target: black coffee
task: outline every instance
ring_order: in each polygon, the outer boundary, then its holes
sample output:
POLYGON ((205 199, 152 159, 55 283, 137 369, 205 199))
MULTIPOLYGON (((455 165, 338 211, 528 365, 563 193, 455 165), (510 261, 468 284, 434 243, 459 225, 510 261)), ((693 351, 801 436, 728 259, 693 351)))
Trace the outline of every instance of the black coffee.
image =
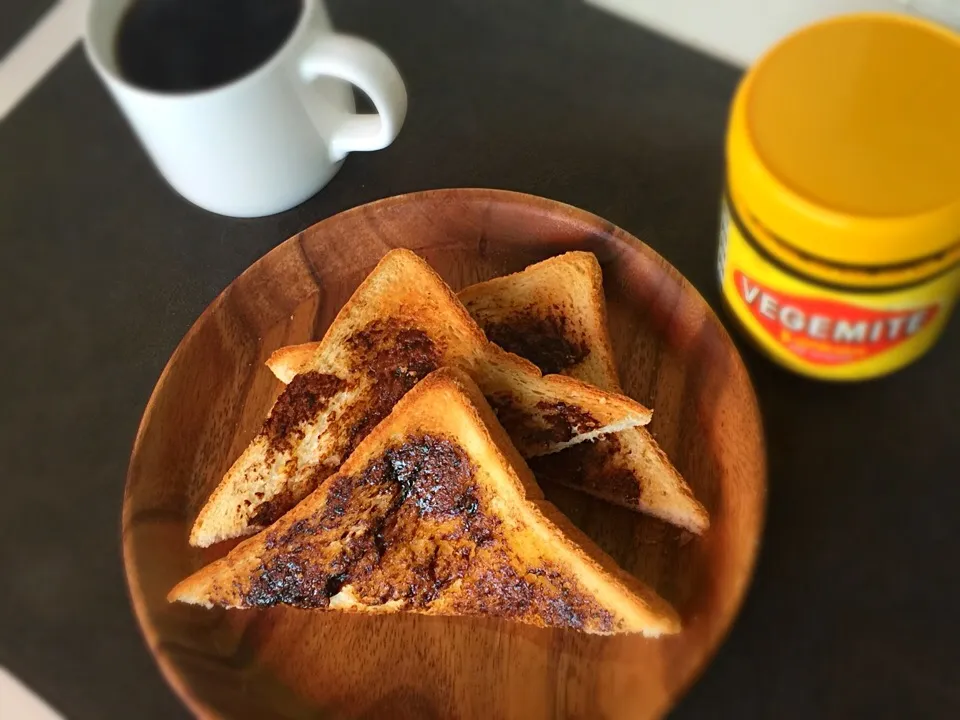
POLYGON ((217 87, 246 75, 267 61, 291 35, 302 12, 302 0, 135 0, 122 19, 116 41, 116 55, 120 73, 130 82, 146 89, 164 92, 187 92, 217 87))

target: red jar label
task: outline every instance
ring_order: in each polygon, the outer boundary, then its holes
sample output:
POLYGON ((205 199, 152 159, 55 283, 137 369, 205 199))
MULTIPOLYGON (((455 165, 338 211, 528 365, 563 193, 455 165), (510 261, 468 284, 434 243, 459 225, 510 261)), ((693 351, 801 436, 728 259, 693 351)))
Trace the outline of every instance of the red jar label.
POLYGON ((824 299, 798 296, 770 289, 736 269, 734 277, 738 293, 750 312, 777 343, 798 357, 815 364, 834 365, 863 360, 895 347, 910 339, 926 327, 938 313, 938 304, 895 310, 881 310, 824 299))

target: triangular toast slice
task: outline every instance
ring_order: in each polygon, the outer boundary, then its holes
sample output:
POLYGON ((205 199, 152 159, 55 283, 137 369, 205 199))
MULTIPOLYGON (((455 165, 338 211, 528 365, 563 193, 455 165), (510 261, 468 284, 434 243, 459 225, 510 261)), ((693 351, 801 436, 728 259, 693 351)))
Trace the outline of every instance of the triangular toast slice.
POLYGON ((543 627, 567 627, 598 634, 637 633, 653 636, 678 632, 679 617, 665 601, 616 566, 615 562, 580 534, 541 494, 530 472, 474 383, 459 370, 443 367, 418 384, 358 446, 339 471, 271 527, 240 544, 226 556, 177 584, 167 599, 201 605, 246 608, 278 605, 371 613, 413 612, 430 615, 499 617, 543 627))
POLYGON ((276 403, 261 432, 234 463, 198 515, 190 536, 190 544, 203 546, 258 531, 281 516, 341 465, 355 447, 390 411, 397 401, 428 373, 442 366, 458 366, 472 375, 494 407, 517 447, 527 458, 549 453, 605 433, 649 422, 651 411, 634 401, 563 376, 542 377, 536 366, 490 343, 450 289, 425 262, 409 250, 395 250, 387 254, 346 303, 320 342, 277 351, 267 364, 289 384, 276 403))
MULTIPOLYGON (((492 342, 535 363, 543 372, 562 373, 615 393, 622 393, 608 330, 601 269, 593 253, 571 252, 533 265, 522 271, 465 288, 458 296, 492 342)), ((699 534, 709 526, 709 515, 645 427, 636 427, 567 449, 557 454, 531 460, 531 465, 537 477, 573 487, 610 501, 660 518, 699 534)))

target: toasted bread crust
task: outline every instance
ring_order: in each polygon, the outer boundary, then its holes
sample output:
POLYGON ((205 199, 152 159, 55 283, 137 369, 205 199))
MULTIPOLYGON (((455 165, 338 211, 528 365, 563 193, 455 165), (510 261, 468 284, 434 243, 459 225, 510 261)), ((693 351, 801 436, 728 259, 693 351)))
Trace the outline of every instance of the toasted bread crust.
POLYGON ((509 437, 476 385, 467 381, 458 373, 448 373, 472 405, 476 419, 487 428, 491 440, 497 449, 500 461, 513 468, 516 478, 521 485, 518 489, 526 500, 534 504, 538 512, 557 529, 556 539, 564 544, 568 550, 585 562, 592 564, 597 571, 607 573, 627 592, 639 596, 648 607, 665 618, 672 618, 677 622, 675 631, 679 631, 679 619, 672 608, 655 592, 625 571, 591 539, 577 527, 551 503, 545 499, 533 473, 512 443, 509 437))
POLYGON ((281 377, 292 380, 272 411, 264 429, 234 463, 199 514, 190 534, 190 544, 202 546, 261 530, 323 482, 403 396, 428 373, 442 366, 457 366, 471 374, 497 403, 501 418, 523 455, 530 457, 550 453, 610 431, 649 422, 650 411, 631 399, 564 378, 543 377, 532 363, 492 345, 447 285, 423 260, 408 250, 395 250, 387 254, 346 303, 320 342, 278 351, 267 364, 281 377), (310 408, 296 423, 282 421, 275 416, 286 406, 310 408), (305 388, 338 387, 334 394, 305 393, 305 388), (267 431, 270 425, 285 428, 286 438, 267 431))
POLYGON ((322 345, 322 341, 314 341, 280 348, 274 351, 265 363, 275 376, 285 384, 289 384, 298 373, 307 369, 317 355, 322 345))
POLYGON ((564 374, 613 392, 621 392, 614 354, 609 334, 601 268, 594 255, 588 252, 572 251, 532 265, 521 271, 472 285, 460 291, 458 297, 489 338, 496 342, 495 336, 500 329, 504 349, 526 357, 538 365, 536 351, 547 330, 555 339, 565 341, 568 346, 583 346, 582 357, 576 357, 561 366, 554 362, 549 372, 564 374), (516 334, 515 329, 526 331, 526 336, 516 334))
MULTIPOLYGON (((361 612, 413 612, 435 615, 483 615, 501 617, 544 627, 571 627, 593 633, 643 633, 652 636, 677 632, 680 626, 676 613, 657 594, 623 572, 593 544, 576 534, 582 546, 563 534, 557 523, 572 527, 542 496, 528 469, 469 376, 446 367, 429 375, 400 401, 387 419, 368 435, 334 476, 270 529, 238 545, 232 552, 178 584, 167 597, 172 601, 239 607, 279 603, 361 612), (391 493, 394 481, 380 480, 383 453, 400 453, 423 442, 427 465, 402 481, 414 488, 401 497, 391 493), (464 461, 445 461, 447 470, 435 470, 437 456, 459 452, 464 461), (399 506, 400 518, 385 526, 377 521, 399 506), (384 527, 381 541, 363 540, 373 527, 384 527), (421 558, 432 558, 428 575, 418 575, 421 558), (404 541, 392 545, 391 528, 402 528, 404 541), (387 511, 381 497, 394 498, 387 511)), ((393 459, 389 464, 409 473, 410 461, 393 459)))
MULTIPOLYGON (((592 383, 610 392, 622 393, 608 329, 601 268, 592 253, 570 252, 530 266, 522 271, 470 286, 459 293, 460 299, 491 340, 504 342, 506 349, 525 354, 538 365, 538 355, 551 364, 551 370, 592 383), (579 352, 555 352, 557 347, 580 348, 579 352)), ((531 459, 538 479, 560 483, 623 506, 650 514, 699 534, 709 527, 709 515, 648 431, 644 427, 635 427, 541 458, 531 459)))

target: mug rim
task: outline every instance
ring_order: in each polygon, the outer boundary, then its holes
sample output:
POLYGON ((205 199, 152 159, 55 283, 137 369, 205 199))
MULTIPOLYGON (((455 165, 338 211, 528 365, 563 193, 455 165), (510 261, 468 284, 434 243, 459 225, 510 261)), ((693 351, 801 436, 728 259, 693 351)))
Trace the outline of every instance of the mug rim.
MULTIPOLYGON (((92 29, 95 16, 103 4, 111 3, 111 0, 90 0, 85 15, 84 23, 83 44, 88 60, 102 77, 114 84, 123 87, 126 91, 148 97, 172 100, 211 96, 235 90, 239 86, 253 81, 269 73, 282 62, 290 48, 297 44, 307 32, 315 12, 317 0, 299 0, 301 4, 301 12, 294 29, 280 46, 272 53, 268 59, 252 70, 226 83, 203 89, 182 91, 158 91, 143 87, 127 80, 118 69, 110 66, 105 57, 109 50, 91 39, 93 35, 92 29)), ((137 0, 124 0, 124 6, 116 22, 107 34, 111 39, 115 39, 126 9, 137 0)))

